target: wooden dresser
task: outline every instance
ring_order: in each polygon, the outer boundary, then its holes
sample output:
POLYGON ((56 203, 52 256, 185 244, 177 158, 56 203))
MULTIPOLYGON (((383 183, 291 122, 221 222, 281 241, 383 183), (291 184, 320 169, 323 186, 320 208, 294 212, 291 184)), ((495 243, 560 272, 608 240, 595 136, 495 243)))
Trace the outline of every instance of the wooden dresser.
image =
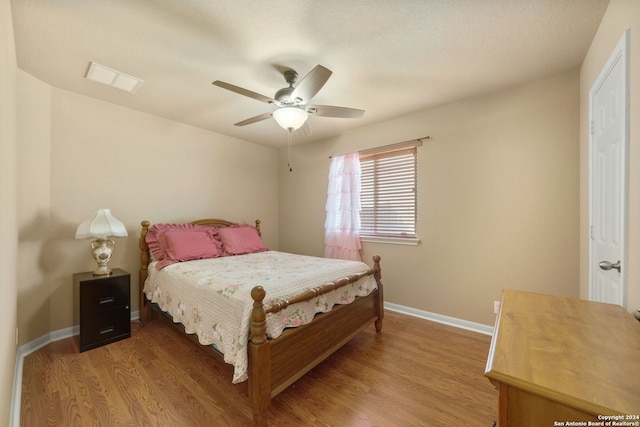
POLYGON ((607 425, 604 416, 620 415, 617 421, 632 423, 619 425, 640 425, 640 322, 620 306, 574 299, 509 290, 505 289, 496 323, 485 374, 499 391, 499 425, 519 427, 587 425, 588 421, 603 422, 589 425, 607 425), (587 423, 570 424, 575 421, 583 421, 587 423))

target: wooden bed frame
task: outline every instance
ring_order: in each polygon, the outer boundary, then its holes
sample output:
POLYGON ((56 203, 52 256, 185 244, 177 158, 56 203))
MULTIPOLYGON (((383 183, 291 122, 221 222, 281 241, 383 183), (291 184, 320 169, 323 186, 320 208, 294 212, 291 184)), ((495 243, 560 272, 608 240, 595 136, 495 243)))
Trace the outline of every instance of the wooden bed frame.
MULTIPOLYGON (((373 255, 374 266, 366 272, 339 279, 305 292, 289 300, 276 302, 270 305, 264 306, 265 290, 259 286, 252 289, 251 294, 254 302, 251 319, 251 331, 248 349, 248 394, 253 413, 253 426, 267 426, 266 415, 271 399, 333 353, 373 322, 377 332, 381 332, 384 313, 383 308, 383 286, 381 280, 380 255, 373 255), (300 327, 286 329, 277 339, 271 339, 266 336, 266 313, 277 313, 292 304, 308 300, 354 282, 368 275, 373 275, 377 283, 377 290, 365 297, 359 297, 351 304, 335 306, 332 311, 316 315, 312 322, 300 327)), ((150 221, 142 221, 140 238, 141 260, 139 289, 140 313, 140 321, 145 322, 151 320, 151 308, 160 311, 155 305, 148 301, 143 291, 150 261, 150 251, 145 239, 150 226, 150 221)), ((222 227, 233 225, 235 223, 219 219, 204 219, 191 222, 192 224, 222 227)), ((256 220, 255 227, 261 236, 260 220, 256 220)))

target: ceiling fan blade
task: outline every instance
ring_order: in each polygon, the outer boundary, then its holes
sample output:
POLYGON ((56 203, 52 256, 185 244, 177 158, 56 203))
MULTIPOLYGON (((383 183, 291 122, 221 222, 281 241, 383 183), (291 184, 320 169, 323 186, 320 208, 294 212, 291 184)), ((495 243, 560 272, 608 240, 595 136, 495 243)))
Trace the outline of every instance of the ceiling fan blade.
POLYGON ((274 99, 260 94, 222 81, 216 80, 212 84, 231 91, 266 103, 271 103, 278 104, 274 99))
POLYGON ((351 108, 334 106, 318 105, 310 105, 305 108, 309 114, 317 116, 331 117, 342 118, 360 118, 364 115, 365 111, 364 110, 351 108))
POLYGON ((291 99, 295 99, 298 98, 302 100, 302 103, 307 103, 313 98, 324 85, 333 72, 321 65, 318 65, 306 75, 295 88, 291 95, 291 99))
POLYGON ((270 113, 264 113, 250 118, 234 124, 236 125, 234 126, 243 126, 258 122, 264 120, 268 119, 272 116, 272 112, 268 112, 270 113))

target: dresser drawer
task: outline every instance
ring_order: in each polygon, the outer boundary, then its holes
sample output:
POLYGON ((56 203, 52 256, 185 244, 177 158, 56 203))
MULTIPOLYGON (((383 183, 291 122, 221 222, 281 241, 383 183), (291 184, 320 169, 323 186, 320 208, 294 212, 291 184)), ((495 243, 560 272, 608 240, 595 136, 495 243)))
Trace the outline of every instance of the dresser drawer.
POLYGON ((128 275, 127 276, 114 277, 110 280, 99 281, 95 281, 82 287, 81 292, 81 301, 82 311, 89 313, 97 311, 101 311, 129 305, 130 298, 129 279, 128 275))
POLYGON ((96 347, 125 338, 131 337, 130 308, 127 306, 86 316, 82 323, 80 338, 80 351, 84 351, 96 347))

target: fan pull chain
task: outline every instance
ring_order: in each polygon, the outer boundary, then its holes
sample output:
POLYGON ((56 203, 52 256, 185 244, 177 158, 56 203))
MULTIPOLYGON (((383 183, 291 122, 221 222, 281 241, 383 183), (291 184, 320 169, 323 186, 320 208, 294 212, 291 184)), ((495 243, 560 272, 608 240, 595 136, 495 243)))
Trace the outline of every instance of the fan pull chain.
POLYGON ((289 171, 292 172, 293 159, 292 144, 292 130, 293 129, 289 128, 288 139, 288 163, 289 171))

